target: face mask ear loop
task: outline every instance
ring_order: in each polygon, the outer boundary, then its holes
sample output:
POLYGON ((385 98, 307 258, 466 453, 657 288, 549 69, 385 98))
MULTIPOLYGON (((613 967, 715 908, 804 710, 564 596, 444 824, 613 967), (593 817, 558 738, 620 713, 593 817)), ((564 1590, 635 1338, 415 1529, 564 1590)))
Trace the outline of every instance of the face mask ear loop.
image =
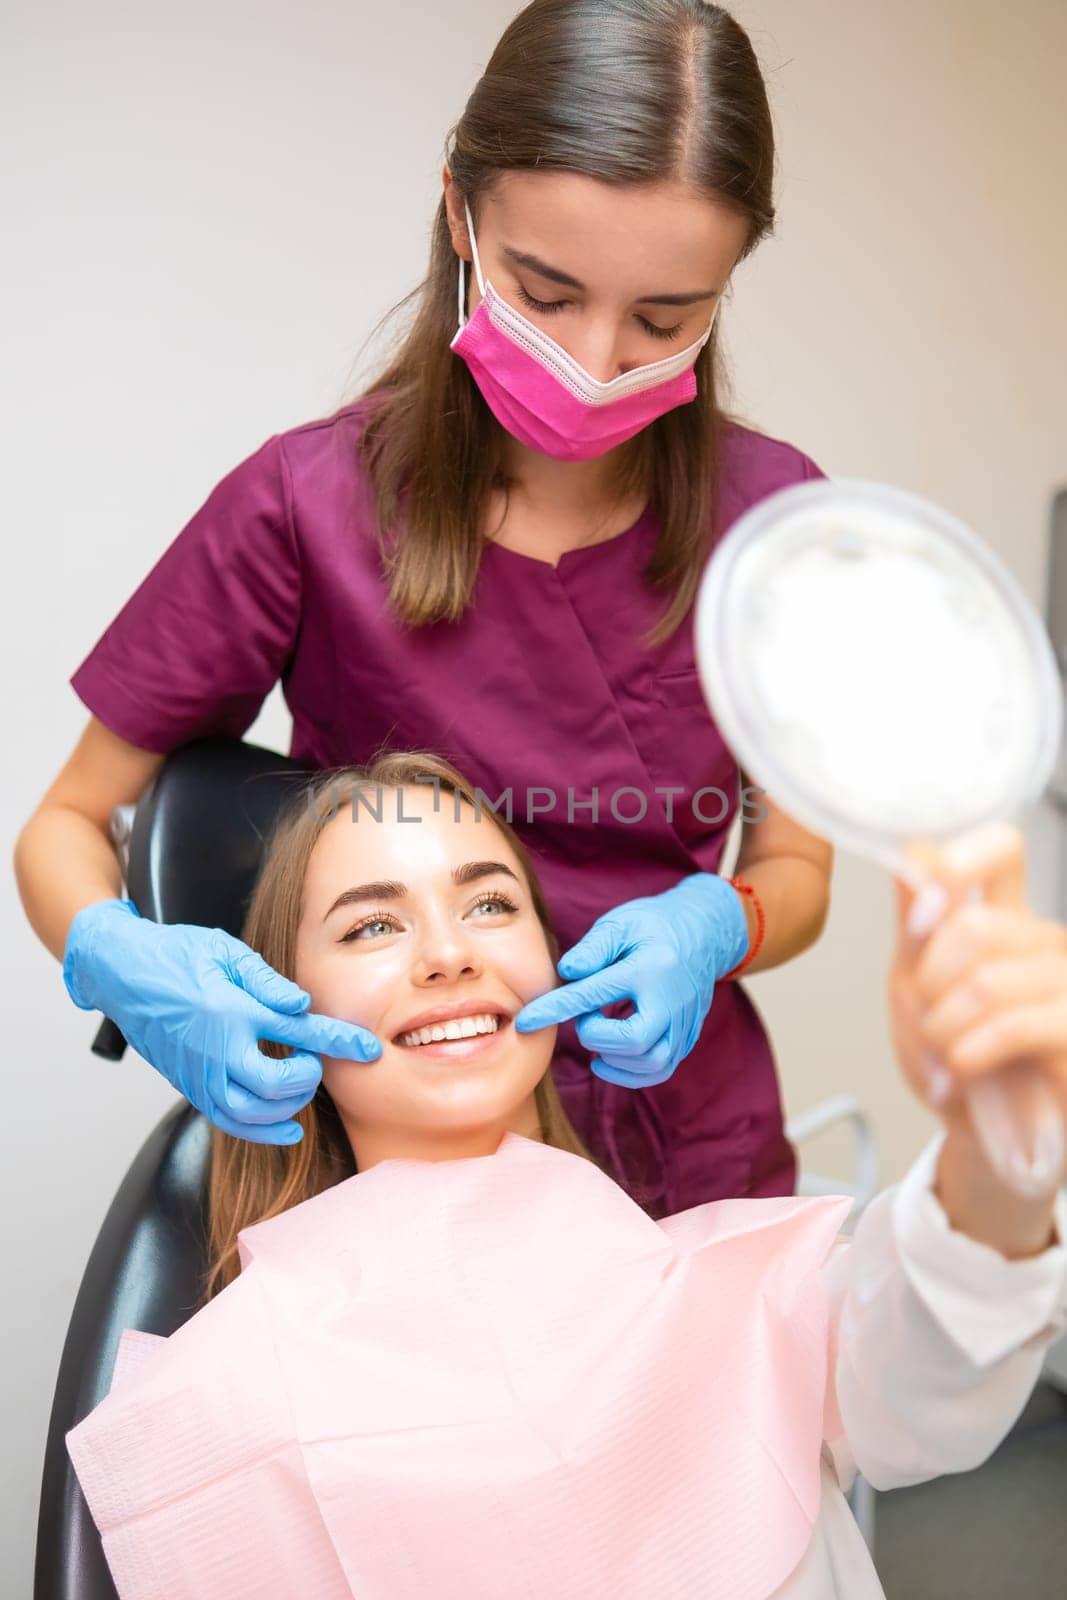
POLYGON ((474 260, 475 269, 480 293, 485 296, 485 283, 483 278, 469 203, 465 201, 465 211, 474 260))
MULTIPOLYGON (((457 335, 464 325, 465 319, 465 270, 466 263, 463 257, 458 257, 459 268, 457 278, 457 335)), ((454 155, 457 141, 454 134, 445 153, 445 159, 450 164, 454 155)))
POLYGON ((717 298, 711 314, 708 326, 701 340, 701 348, 710 339, 722 301, 721 296, 717 298))

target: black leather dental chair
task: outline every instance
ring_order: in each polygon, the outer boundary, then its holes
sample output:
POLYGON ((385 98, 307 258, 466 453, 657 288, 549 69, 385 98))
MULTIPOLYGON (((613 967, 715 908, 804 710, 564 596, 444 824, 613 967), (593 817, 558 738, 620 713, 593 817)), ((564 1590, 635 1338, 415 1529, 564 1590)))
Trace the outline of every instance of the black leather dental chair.
MULTIPOLYGON (((149 1135, 126 1174, 100 1228, 76 1298, 61 1359, 46 1443, 37 1537, 34 1600, 117 1600, 98 1534, 67 1453, 65 1435, 108 1394, 120 1334, 127 1326, 168 1336, 196 1310, 205 1258, 206 1185, 211 1125, 194 1107, 184 1102, 169 1112, 149 1135)), ((267 843, 282 806, 312 773, 276 752, 232 739, 209 737, 171 752, 140 800, 112 825, 116 840, 127 844, 126 889, 141 915, 162 922, 220 927, 238 937, 267 843)), ((127 1046, 117 1027, 106 1018, 91 1047, 100 1056, 117 1061, 127 1046)))

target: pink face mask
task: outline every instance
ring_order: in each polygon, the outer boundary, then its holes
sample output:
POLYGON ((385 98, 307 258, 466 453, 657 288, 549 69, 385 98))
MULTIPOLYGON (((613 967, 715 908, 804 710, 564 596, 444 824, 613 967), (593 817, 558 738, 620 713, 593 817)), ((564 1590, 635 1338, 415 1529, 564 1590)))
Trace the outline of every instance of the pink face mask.
POLYGON ((561 346, 498 295, 482 274, 469 205, 466 212, 478 282, 483 297, 472 317, 464 321, 465 261, 460 263, 458 302, 459 328, 449 347, 466 363, 494 417, 521 443, 562 461, 590 460, 627 440, 658 417, 695 397, 697 390, 694 361, 710 336, 720 300, 705 331, 695 343, 663 360, 640 366, 605 383, 594 378, 561 346))

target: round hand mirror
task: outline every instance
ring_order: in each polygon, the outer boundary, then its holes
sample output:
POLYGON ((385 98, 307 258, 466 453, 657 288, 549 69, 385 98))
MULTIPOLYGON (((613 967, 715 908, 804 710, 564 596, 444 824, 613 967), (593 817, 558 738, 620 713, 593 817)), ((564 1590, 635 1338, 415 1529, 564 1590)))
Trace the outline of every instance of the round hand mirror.
MULTIPOLYGON (((1062 689, 1054 655, 1041 621, 1005 566, 962 522, 919 497, 872 481, 807 482, 778 492, 747 511, 720 541, 702 577, 695 610, 695 646, 701 682, 716 722, 746 774, 795 820, 834 843, 876 860, 917 889, 921 884, 904 848, 914 839, 942 841, 991 821, 1008 820, 1043 792, 1058 755, 1062 730, 1062 689)), ((1065 1133, 1056 1100, 1037 1073, 1025 1088, 1013 1067, 1011 1098, 1001 1075, 977 1081, 968 1094, 968 1108, 989 1160, 1002 1179, 1021 1193, 1040 1194, 1061 1170, 1065 1133)))

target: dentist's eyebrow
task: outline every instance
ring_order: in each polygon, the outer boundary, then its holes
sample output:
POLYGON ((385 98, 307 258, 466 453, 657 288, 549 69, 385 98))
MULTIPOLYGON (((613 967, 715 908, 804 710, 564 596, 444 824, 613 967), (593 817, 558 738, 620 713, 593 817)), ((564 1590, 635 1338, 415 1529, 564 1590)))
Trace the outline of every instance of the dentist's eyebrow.
MULTIPOLYGON (((503 253, 518 265, 525 267, 554 282, 582 291, 586 288, 581 282, 570 275, 545 263, 534 255, 516 250, 508 246, 503 246, 503 253)), ((718 291, 712 289, 688 293, 656 294, 640 297, 635 303, 642 304, 672 306, 685 306, 716 297, 718 291)))
MULTIPOLYGON (((384 880, 349 888, 336 898, 323 918, 324 923, 337 909, 353 904, 373 900, 403 899, 408 893, 407 885, 393 880, 384 880)), ((503 862, 490 860, 468 862, 452 870, 452 878, 455 885, 461 886, 495 874, 505 874, 518 883, 517 874, 503 862)))

